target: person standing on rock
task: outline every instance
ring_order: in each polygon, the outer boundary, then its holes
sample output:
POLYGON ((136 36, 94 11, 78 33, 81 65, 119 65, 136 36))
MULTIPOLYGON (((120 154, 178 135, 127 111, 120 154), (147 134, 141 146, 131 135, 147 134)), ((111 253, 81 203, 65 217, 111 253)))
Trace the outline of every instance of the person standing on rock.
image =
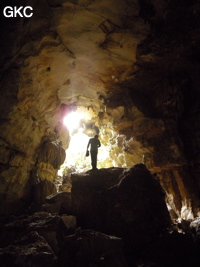
POLYGON ((87 146, 87 150, 86 155, 90 152, 88 151, 90 145, 91 162, 92 168, 93 170, 97 169, 97 159, 98 149, 101 145, 101 144, 98 138, 98 135, 96 135, 92 138, 90 138, 87 146))

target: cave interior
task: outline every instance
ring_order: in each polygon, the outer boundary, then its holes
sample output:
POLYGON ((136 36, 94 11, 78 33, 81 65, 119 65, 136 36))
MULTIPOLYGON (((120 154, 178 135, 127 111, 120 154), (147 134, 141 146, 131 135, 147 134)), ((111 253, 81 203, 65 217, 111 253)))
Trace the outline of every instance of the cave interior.
POLYGON ((33 10, 33 17, 5 17, 1 13, 0 48, 0 200, 1 235, 0 258, 3 266, 53 266, 86 267, 90 266, 153 267, 200 267, 200 158, 199 154, 200 146, 200 104, 200 0, 194 0, 45 0, 1 0, 1 12, 5 6, 31 6, 33 10), (90 157, 85 156, 88 139, 97 134, 102 145, 98 150, 97 170, 92 172, 90 157))

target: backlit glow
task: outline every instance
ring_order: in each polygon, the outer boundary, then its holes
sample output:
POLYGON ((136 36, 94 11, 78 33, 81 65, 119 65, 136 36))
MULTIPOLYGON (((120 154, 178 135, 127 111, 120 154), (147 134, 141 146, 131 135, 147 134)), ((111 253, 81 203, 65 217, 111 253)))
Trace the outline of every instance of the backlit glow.
MULTIPOLYGON (((68 148, 66 151, 66 160, 59 172, 59 175, 63 176, 62 175, 64 168, 73 169, 75 169, 77 173, 78 172, 84 172, 90 169, 91 169, 91 157, 85 157, 87 145, 90 137, 83 133, 83 128, 80 128, 70 136, 70 143, 68 148)), ((109 154, 108 147, 103 145, 98 149, 98 157, 97 167, 100 168, 104 168, 113 166, 112 160, 110 159, 109 154)))
MULTIPOLYGON (((87 145, 90 138, 94 136, 90 131, 85 129, 84 121, 89 121, 94 118, 94 114, 92 110, 87 110, 82 108, 82 109, 78 107, 76 112, 72 112, 67 115, 63 120, 64 125, 69 129, 70 141, 69 146, 66 151, 66 159, 64 163, 61 167, 58 173, 61 177, 65 173, 69 171, 70 173, 74 171, 79 172, 84 172, 92 168, 91 163, 91 157, 85 157, 87 145)), ((113 161, 113 157, 110 153, 114 147, 110 143, 104 142, 106 141, 102 139, 100 135, 101 146, 98 150, 97 164, 97 168, 107 168, 117 165, 113 161)), ((92 128, 90 129, 95 131, 92 128)), ((103 139, 103 134, 102 137, 103 139)))
POLYGON ((67 150, 66 151, 66 161, 68 166, 75 166, 83 167, 81 166, 86 164, 86 162, 87 158, 85 158, 86 148, 88 141, 89 138, 88 137, 86 134, 82 133, 81 129, 79 129, 78 132, 71 136, 70 144, 67 150))
POLYGON ((71 132, 76 129, 79 128, 81 119, 81 114, 77 112, 72 112, 66 116, 63 121, 65 126, 67 127, 70 132, 71 132))

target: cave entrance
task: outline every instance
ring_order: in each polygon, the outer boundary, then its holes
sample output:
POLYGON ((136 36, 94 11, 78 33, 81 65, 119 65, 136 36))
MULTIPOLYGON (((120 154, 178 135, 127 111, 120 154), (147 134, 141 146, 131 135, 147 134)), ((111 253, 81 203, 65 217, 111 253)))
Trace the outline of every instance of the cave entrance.
POLYGON ((112 127, 112 124, 109 125, 109 129, 103 125, 99 126, 99 119, 97 114, 95 114, 93 110, 82 107, 81 108, 77 108, 77 110, 68 114, 63 120, 65 126, 69 129, 70 141, 68 149, 66 151, 66 159, 64 163, 61 167, 58 173, 60 176, 67 175, 72 172, 84 172, 91 169, 91 161, 90 157, 85 157, 87 145, 90 138, 97 134, 99 135, 99 139, 101 143, 101 146, 98 151, 98 159, 97 166, 98 168, 121 167, 126 167, 123 161, 119 163, 116 159, 116 155, 115 150, 117 146, 117 134, 112 127))
MULTIPOLYGON (((86 152, 86 148, 90 137, 92 137, 84 133, 84 129, 80 127, 76 132, 71 133, 70 138, 70 143, 68 148, 66 151, 66 160, 64 164, 63 163, 65 169, 66 168, 71 169, 77 172, 84 172, 90 169, 91 169, 90 156, 88 157, 85 156, 86 152)), ((97 164, 98 168, 110 167, 113 166, 113 165, 110 159, 109 152, 109 148, 104 145, 102 141, 101 135, 99 138, 102 144, 98 151, 98 162, 97 164)))

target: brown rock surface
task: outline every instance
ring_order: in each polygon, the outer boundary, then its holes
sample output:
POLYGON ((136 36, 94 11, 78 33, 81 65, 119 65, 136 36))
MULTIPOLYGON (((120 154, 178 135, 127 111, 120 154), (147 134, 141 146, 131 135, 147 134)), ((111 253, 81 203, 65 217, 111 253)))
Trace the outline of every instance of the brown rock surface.
POLYGON ((38 175, 41 180, 47 180, 54 181, 56 177, 57 172, 62 164, 63 164, 66 156, 65 150, 63 148, 60 143, 47 140, 39 147, 39 155, 37 160, 38 164, 37 168, 38 172, 38 175))
POLYGON ((83 230, 73 235, 66 237, 64 241, 63 248, 60 259, 60 266, 63 267, 67 265, 80 267, 93 265, 98 266, 106 266, 104 267, 114 266, 118 267, 123 266, 127 266, 127 264, 124 256, 123 243, 122 239, 118 238, 114 236, 110 236, 91 230, 83 230))
MULTIPOLYGON (((119 266, 123 267, 140 266, 162 266, 166 267, 177 266, 187 267, 192 266, 199 266, 200 261, 199 254, 199 218, 191 222, 182 220, 179 224, 169 225, 169 216, 164 199, 163 192, 157 180, 150 173, 143 164, 139 164, 130 169, 118 168, 103 169, 82 174, 74 174, 72 178, 73 183, 72 192, 72 205, 68 213, 52 214, 48 212, 38 212, 30 215, 12 216, 0 219, 0 259, 2 266, 42 266, 46 265, 57 267, 63 266, 80 267, 92 265, 99 267, 119 266), (68 215, 72 213, 77 216, 68 215)), ((69 200, 69 191, 50 195, 47 199, 48 205, 62 204, 69 200)))
MULTIPOLYGON (((96 1, 84 0, 71 1, 51 0, 24 0, 22 4, 33 6, 34 16, 30 18, 2 18, 0 37, 0 85, 1 91, 0 106, 0 198, 4 204, 0 210, 0 214, 16 214, 24 211, 26 204, 30 204, 31 174, 38 167, 37 177, 53 181, 64 157, 63 151, 58 155, 55 147, 62 142, 63 149, 68 149, 72 136, 63 124, 63 117, 73 111, 85 112, 85 117, 82 122, 88 135, 92 135, 97 127, 100 133, 102 144, 107 148, 107 156, 102 158, 101 168, 112 167, 128 168, 141 162, 145 164, 151 172, 156 172, 168 197, 168 204, 176 215, 186 219, 198 215, 200 187, 199 152, 200 147, 199 136, 199 90, 200 86, 199 71, 199 32, 200 28, 199 17, 199 1, 147 0, 122 1, 118 0, 100 0, 96 1), (46 136, 50 141, 49 145, 40 146, 46 136), (39 147, 46 151, 44 156, 39 147)), ((8 2, 1 0, 1 7, 8 2)), ((13 4, 19 4, 14 0, 13 4)))
POLYGON ((123 238, 131 243, 132 248, 143 246, 148 244, 170 225, 170 217, 165 203, 164 194, 158 182, 150 173, 143 164, 139 164, 129 169, 117 169, 114 177, 112 168, 107 170, 103 169, 89 172, 86 174, 72 174, 72 205, 73 211, 77 218, 77 224, 82 227, 92 229, 123 238))
POLYGON ((46 265, 52 267, 50 266, 54 266, 56 261, 56 257, 50 246, 46 242, 44 238, 40 236, 37 232, 31 232, 22 238, 21 240, 15 241, 15 243, 3 249, 0 249, 0 254, 1 262, 2 266, 37 266, 42 266, 46 265))
POLYGON ((32 188, 32 193, 31 191, 32 197, 32 202, 30 208, 33 211, 37 211, 41 210, 42 206, 45 202, 46 197, 47 197, 52 194, 57 192, 55 184, 52 182, 47 180, 43 180, 38 183, 33 187, 32 188))

